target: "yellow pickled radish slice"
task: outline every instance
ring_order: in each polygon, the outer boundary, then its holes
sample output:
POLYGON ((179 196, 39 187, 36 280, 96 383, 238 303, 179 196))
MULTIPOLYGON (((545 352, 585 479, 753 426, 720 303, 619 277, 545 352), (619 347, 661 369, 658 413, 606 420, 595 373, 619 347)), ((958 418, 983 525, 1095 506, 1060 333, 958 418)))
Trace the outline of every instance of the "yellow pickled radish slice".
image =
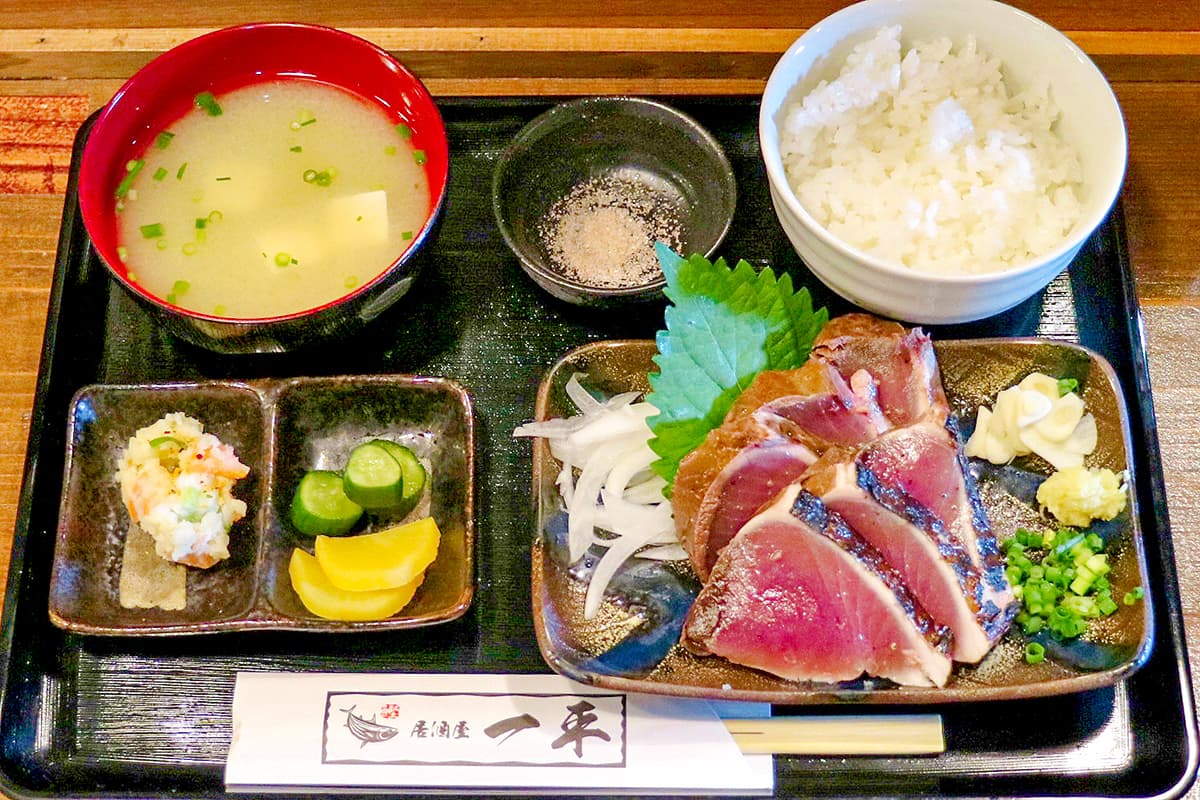
POLYGON ((372 591, 347 591, 334 586, 322 569, 316 558, 297 547, 293 552, 289 564, 289 574, 293 588, 306 608, 315 615, 327 619, 346 621, 368 621, 388 618, 400 611, 410 602, 424 578, 423 572, 408 584, 396 588, 372 591))
POLYGON ((1084 415, 1084 402, 1077 394, 1069 393, 1057 399, 1053 404, 1048 414, 1037 421, 1035 427, 1039 434, 1052 441, 1064 442, 1070 437, 1084 415))
POLYGON ((315 555, 324 572, 334 586, 349 591, 367 591, 396 588, 410 583, 426 569, 436 558, 441 533, 432 517, 427 517, 410 523, 359 536, 331 538, 319 535, 315 541, 315 555))

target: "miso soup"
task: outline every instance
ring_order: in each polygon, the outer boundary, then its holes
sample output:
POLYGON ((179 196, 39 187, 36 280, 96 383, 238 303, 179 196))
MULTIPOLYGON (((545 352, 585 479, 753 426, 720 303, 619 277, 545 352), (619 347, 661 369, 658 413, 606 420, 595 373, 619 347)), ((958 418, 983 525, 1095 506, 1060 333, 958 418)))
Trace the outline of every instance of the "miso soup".
POLYGON ((121 255, 131 279, 157 297, 187 309, 229 318, 255 318, 291 314, 331 302, 378 276, 408 247, 426 222, 431 206, 423 153, 413 148, 408 127, 394 124, 384 111, 336 87, 299 80, 254 84, 220 96, 200 95, 191 111, 157 136, 141 158, 131 161, 116 197, 121 255))

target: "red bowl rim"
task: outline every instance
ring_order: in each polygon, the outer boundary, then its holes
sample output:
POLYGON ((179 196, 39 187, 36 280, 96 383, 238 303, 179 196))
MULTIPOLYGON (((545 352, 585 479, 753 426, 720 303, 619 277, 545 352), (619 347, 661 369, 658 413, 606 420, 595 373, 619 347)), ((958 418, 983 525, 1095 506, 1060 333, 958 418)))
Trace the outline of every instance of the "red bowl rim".
POLYGON ((449 147, 442 116, 428 89, 416 75, 391 54, 370 41, 335 28, 307 23, 281 22, 254 22, 223 28, 200 35, 162 53, 132 75, 105 105, 92 125, 82 154, 78 192, 81 212, 92 246, 112 275, 131 292, 160 309, 189 319, 228 325, 262 325, 313 316, 365 294, 388 277, 418 251, 431 232, 444 205, 449 176, 449 147), (105 240, 103 233, 114 226, 113 191, 117 182, 110 178, 123 163, 148 149, 155 135, 189 108, 195 91, 178 92, 177 113, 147 111, 141 103, 153 97, 176 96, 174 92, 153 88, 161 72, 198 59, 216 48, 247 37, 287 35, 291 31, 328 40, 326 47, 335 42, 339 52, 352 47, 364 57, 377 59, 404 87, 393 96, 407 100, 403 109, 375 94, 313 72, 281 68, 218 72, 198 82, 218 88, 217 94, 257 83, 285 79, 309 80, 338 88, 387 113, 393 123, 404 122, 412 126, 414 146, 425 151, 431 205, 423 226, 391 263, 369 281, 322 305, 286 314, 258 317, 231 317, 195 311, 169 303, 128 278, 127 269, 118 258, 115 232, 105 240), (128 138, 140 132, 146 134, 143 141, 128 138))

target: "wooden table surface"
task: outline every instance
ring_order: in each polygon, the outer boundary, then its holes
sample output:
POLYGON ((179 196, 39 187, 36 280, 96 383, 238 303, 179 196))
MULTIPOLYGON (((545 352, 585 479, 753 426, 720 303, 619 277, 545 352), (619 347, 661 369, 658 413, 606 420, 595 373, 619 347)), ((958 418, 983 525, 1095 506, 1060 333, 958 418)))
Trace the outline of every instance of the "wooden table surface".
MULTIPOLYGON (((446 0, 427 10, 389 0, 357 0, 352 4, 287 0, 211 0, 203 4, 94 0, 65 4, 34 0, 0 0, 0 358, 0 592, 7 574, 72 137, 82 119, 105 102, 130 74, 163 50, 213 28, 249 21, 304 21, 340 27, 368 38, 396 54, 426 81, 434 95, 581 94, 604 93, 673 94, 758 94, 776 58, 804 29, 843 4, 829 0, 741 3, 712 0, 607 0, 603 3, 570 0, 446 0)), ((1200 652, 1200 431, 1194 409, 1200 400, 1200 264, 1200 159, 1196 147, 1200 118, 1200 22, 1192 2, 1129 3, 1125 0, 1099 0, 1085 4, 1062 0, 1017 3, 1068 34, 1097 62, 1113 84, 1127 118, 1131 157, 1123 197, 1128 219, 1129 248, 1145 320, 1165 479, 1192 663, 1200 652)))

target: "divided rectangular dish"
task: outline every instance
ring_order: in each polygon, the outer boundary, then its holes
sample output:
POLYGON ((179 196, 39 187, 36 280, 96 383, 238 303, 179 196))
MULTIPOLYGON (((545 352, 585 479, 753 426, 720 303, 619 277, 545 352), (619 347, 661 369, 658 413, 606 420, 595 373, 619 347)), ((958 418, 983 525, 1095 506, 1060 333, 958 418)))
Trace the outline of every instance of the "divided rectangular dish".
POLYGON ((459 618, 470 605, 474 583, 474 425, 471 399, 454 380, 396 375, 132 385, 91 385, 79 389, 70 405, 63 493, 51 579, 50 616, 55 625, 78 633, 143 636, 270 628, 333 632, 419 627, 459 618), (344 622, 318 618, 305 609, 290 586, 287 563, 294 546, 311 548, 312 540, 293 529, 288 510, 298 482, 306 469, 338 469, 354 446, 374 438, 388 438, 405 444, 431 463, 431 513, 442 531, 439 553, 415 599, 396 616, 378 621, 344 622), (251 472, 233 490, 249 506, 247 516, 235 524, 230 536, 230 558, 207 570, 188 569, 188 607, 178 611, 121 608, 117 592, 125 532, 130 524, 115 476, 118 459, 130 436, 172 410, 187 413, 232 447, 251 472))

